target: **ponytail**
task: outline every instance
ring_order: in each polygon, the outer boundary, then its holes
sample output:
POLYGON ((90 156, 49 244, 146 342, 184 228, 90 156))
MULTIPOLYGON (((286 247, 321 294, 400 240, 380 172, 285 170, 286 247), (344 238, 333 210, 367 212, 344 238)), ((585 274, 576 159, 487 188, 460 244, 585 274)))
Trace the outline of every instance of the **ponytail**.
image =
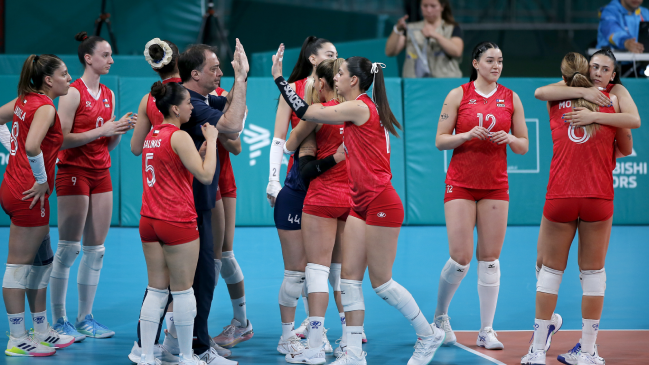
MULTIPOLYGON (((593 86, 593 85, 586 75, 589 75, 589 66, 588 62, 584 56, 575 52, 570 52, 564 56, 561 65, 561 71, 567 85, 571 87, 583 87, 588 88, 593 86)), ((582 107, 594 112, 599 111, 599 106, 581 98, 572 101, 572 107, 582 107)), ((594 135, 601 125, 598 124, 591 124, 583 127, 586 133, 590 135, 594 135)))
MULTIPOLYGON (((479 61, 483 53, 490 49, 499 49, 499 46, 492 42, 487 41, 479 43, 475 46, 472 52, 472 56, 471 60, 475 60, 479 61)), ((470 74, 470 82, 477 80, 478 75, 477 71, 471 61, 470 67, 471 67, 470 74)))
POLYGON ((57 68, 59 68, 63 63, 60 58, 51 54, 35 55, 31 54, 25 61, 22 68, 18 86, 18 97, 23 98, 28 93, 39 93, 43 87, 45 76, 53 76, 57 68))
POLYGON ((288 79, 288 83, 292 83, 310 76, 313 72, 313 66, 309 60, 309 56, 317 54, 318 50, 322 48, 324 44, 331 43, 329 40, 312 36, 310 36, 305 39, 302 46, 296 63, 291 74, 288 79))

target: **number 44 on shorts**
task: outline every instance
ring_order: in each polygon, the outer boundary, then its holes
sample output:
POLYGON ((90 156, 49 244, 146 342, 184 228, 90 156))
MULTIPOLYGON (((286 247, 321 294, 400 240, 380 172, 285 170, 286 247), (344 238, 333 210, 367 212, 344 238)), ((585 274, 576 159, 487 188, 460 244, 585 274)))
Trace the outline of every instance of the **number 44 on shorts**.
POLYGON ((296 214, 293 218, 290 213, 288 216, 288 221, 292 223, 299 224, 300 224, 300 217, 296 214))

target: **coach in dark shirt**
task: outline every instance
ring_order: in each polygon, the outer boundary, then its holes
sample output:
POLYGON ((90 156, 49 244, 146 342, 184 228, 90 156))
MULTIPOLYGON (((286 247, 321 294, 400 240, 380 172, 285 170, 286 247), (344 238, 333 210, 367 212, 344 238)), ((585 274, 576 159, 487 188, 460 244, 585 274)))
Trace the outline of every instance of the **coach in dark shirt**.
MULTIPOLYGON (((243 127, 243 121, 246 108, 246 82, 249 65, 243 48, 237 39, 233 65, 235 76, 235 82, 227 97, 221 97, 209 94, 215 90, 223 74, 214 48, 206 45, 192 45, 179 56, 178 67, 183 84, 189 91, 193 108, 190 120, 180 127, 192 136, 196 149, 200 149, 205 141, 200 127, 207 122, 214 125, 220 133, 231 139, 237 139, 243 127)), ((194 179, 193 186, 195 206, 198 215, 197 222, 200 238, 200 251, 193 286, 197 304, 197 313, 194 324, 194 335, 198 338, 194 345, 194 352, 209 365, 218 362, 216 350, 210 346, 210 338, 207 322, 209 316, 216 280, 214 261, 213 239, 211 223, 211 209, 215 207, 219 176, 218 164, 212 184, 204 185, 194 179)))

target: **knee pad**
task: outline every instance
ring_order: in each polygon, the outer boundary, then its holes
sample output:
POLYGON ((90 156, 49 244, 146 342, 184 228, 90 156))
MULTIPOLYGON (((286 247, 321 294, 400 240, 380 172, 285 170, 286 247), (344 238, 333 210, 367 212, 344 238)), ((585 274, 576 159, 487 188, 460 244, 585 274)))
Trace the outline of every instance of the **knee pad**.
POLYGON ((146 296, 143 302, 140 314, 140 321, 147 321, 153 323, 159 323, 160 319, 164 313, 168 298, 169 292, 167 289, 158 289, 150 287, 147 287, 147 291, 146 296))
POLYGON ((60 279, 69 279, 69 272, 70 268, 74 263, 81 250, 80 242, 60 240, 54 258, 54 262, 53 269, 51 273, 52 277, 60 279))
POLYGON ((194 319, 197 313, 196 305, 196 301, 193 288, 188 289, 183 291, 171 292, 174 304, 173 319, 175 326, 189 326, 194 324, 194 319))
POLYGON ((500 270, 499 259, 494 261, 478 261, 478 285, 487 286, 500 286, 500 270))
POLYGON ((42 242, 39 248, 32 264, 34 266, 44 266, 49 265, 53 262, 54 258, 54 254, 51 247, 50 235, 48 233, 42 242))
POLYGON ((296 308, 298 300, 303 290, 306 278, 304 272, 301 272, 285 270, 284 278, 280 288, 279 297, 279 304, 286 307, 291 307, 296 308))
POLYGON ((538 266, 538 263, 535 267, 536 272, 535 276, 536 274, 536 278, 538 281, 539 274, 541 269, 542 268, 538 266))
POLYGON ((330 273, 329 267, 312 263, 308 263, 305 272, 307 293, 328 293, 329 289, 327 283, 328 278, 330 273))
POLYGON ((605 269, 603 268, 599 270, 580 270, 580 280, 584 296, 604 296, 606 287, 606 276, 605 269))
POLYGON ((222 253, 222 264, 221 275, 226 283, 227 284, 235 284, 245 280, 241 269, 234 255, 233 251, 226 251, 222 253))
POLYGON ((341 280, 340 284, 341 288, 341 301, 345 312, 365 310, 364 300, 362 288, 362 281, 342 279, 341 280))
POLYGON ((452 284, 459 284, 463 279, 466 275, 470 267, 470 263, 466 265, 461 265, 459 264, 451 258, 449 258, 444 267, 440 276, 449 283, 452 284))
POLYGON ((340 286, 341 274, 341 264, 339 263, 332 263, 330 268, 329 277, 328 275, 329 282, 334 291, 336 291, 340 292, 341 290, 340 286))
POLYGON ((26 289, 28 282, 28 277, 31 270, 32 265, 6 264, 5 273, 3 279, 3 288, 18 289, 26 289))
POLYGON ((559 289, 562 279, 563 271, 555 270, 547 267, 543 265, 539 273, 537 284, 537 292, 541 292, 551 294, 558 295, 559 289))
POLYGON ((77 282, 84 285, 98 285, 101 269, 103 265, 103 259, 105 251, 105 247, 103 244, 96 246, 83 246, 83 255, 79 266, 77 282))
POLYGON ((28 275, 27 289, 31 289, 35 290, 40 289, 47 288, 50 279, 50 275, 52 270, 52 263, 44 266, 40 266, 32 265, 31 269, 28 275))
POLYGON ((407 305, 410 301, 414 299, 410 293, 402 286, 395 281, 391 279, 389 281, 378 287, 374 289, 377 295, 387 302, 390 305, 400 310, 407 305))

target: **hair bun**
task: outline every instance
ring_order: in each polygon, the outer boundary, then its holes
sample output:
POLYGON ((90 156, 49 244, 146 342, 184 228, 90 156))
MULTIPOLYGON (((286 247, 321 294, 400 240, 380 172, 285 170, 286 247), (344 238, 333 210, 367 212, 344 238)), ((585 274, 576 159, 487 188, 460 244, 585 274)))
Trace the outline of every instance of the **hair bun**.
POLYGON ((154 98, 159 99, 163 97, 166 93, 167 89, 166 85, 159 81, 157 81, 152 85, 151 90, 151 94, 154 98))
POLYGON ((164 51, 162 47, 158 44, 153 44, 147 49, 149 50, 149 54, 152 59, 153 60, 157 62, 161 61, 164 57, 164 51))
POLYGON ((75 40, 80 41, 78 42, 82 42, 89 37, 86 31, 84 31, 77 33, 75 36, 75 40))

